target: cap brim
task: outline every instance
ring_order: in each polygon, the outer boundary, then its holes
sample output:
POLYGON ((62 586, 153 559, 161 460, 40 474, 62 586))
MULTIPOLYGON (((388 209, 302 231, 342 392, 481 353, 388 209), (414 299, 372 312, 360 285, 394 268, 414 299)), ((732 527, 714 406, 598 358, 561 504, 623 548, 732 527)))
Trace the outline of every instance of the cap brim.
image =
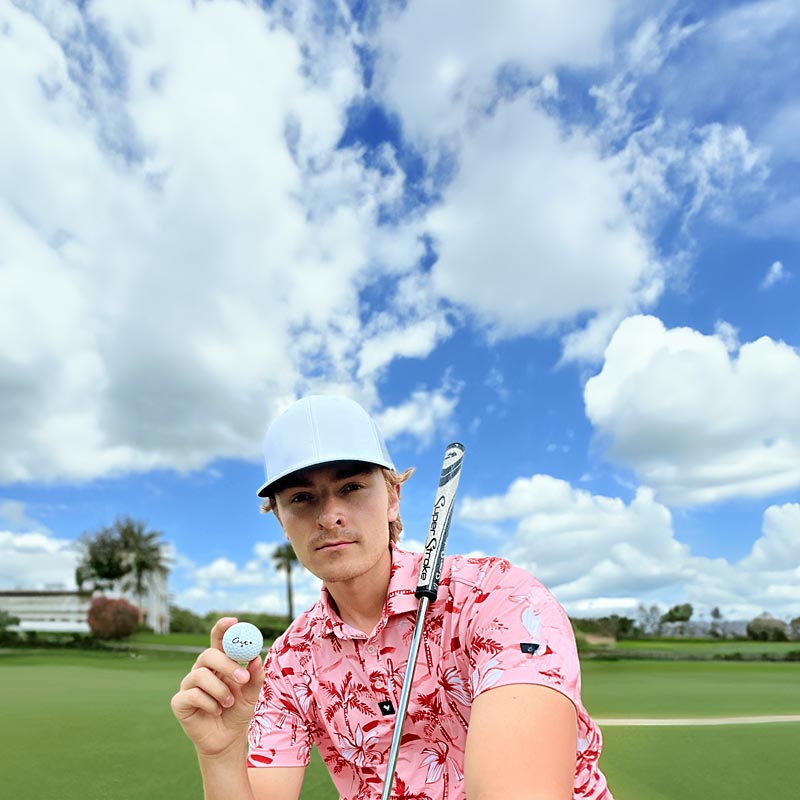
POLYGON ((384 461, 368 460, 353 458, 352 454, 333 457, 322 460, 312 460, 307 463, 296 466, 277 475, 262 485, 257 492, 257 496, 263 498, 269 496, 272 488, 283 479, 296 472, 306 469, 310 469, 323 466, 327 464, 346 461, 355 462, 360 462, 390 469, 394 469, 394 464, 388 460, 384 461))

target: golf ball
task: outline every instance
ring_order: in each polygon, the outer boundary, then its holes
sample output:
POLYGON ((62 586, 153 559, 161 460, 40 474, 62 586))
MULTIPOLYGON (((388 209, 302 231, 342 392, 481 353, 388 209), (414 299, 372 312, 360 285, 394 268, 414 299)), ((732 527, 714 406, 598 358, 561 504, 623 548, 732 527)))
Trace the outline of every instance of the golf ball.
POLYGON ((258 656, 263 646, 263 637, 259 629, 253 624, 246 622, 239 622, 228 628, 223 637, 223 651, 232 659, 239 662, 248 662, 258 656))

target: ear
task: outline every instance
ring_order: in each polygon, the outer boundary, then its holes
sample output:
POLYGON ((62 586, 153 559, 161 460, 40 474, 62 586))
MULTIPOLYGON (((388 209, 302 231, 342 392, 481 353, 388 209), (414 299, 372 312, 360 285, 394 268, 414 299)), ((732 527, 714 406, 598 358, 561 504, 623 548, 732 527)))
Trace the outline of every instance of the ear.
POLYGON ((400 486, 399 484, 390 488, 388 493, 389 497, 388 510, 388 522, 394 522, 398 518, 400 509, 400 486))

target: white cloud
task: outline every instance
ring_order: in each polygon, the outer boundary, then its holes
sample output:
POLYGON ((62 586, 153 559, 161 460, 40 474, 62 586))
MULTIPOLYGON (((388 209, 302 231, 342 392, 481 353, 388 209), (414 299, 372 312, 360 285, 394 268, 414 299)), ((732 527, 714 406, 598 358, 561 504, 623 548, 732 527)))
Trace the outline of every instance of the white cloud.
POLYGON ((800 355, 787 344, 765 337, 741 345, 737 353, 731 352, 726 337, 704 335, 689 328, 666 329, 656 317, 633 316, 622 322, 607 348, 602 371, 586 383, 584 395, 587 414, 613 459, 634 469, 641 482, 653 488, 664 502, 688 505, 708 503, 732 497, 759 497, 800 486, 800 420, 795 409, 800 408, 800 355))
MULTIPOLYGON (((3 482, 92 478, 160 467, 192 471, 219 457, 256 457, 264 425, 284 399, 316 381, 352 382, 359 365, 361 329, 359 290, 388 272, 411 268, 422 250, 415 228, 379 224, 380 205, 395 202, 403 176, 396 163, 367 168, 359 150, 337 149, 349 104, 363 94, 360 65, 351 41, 337 29, 325 31, 308 4, 280 12, 238 3, 95 2, 80 12, 72 3, 54 2, 38 8, 38 18, 5 1, 0 7, 5 33, 0 66, 7 111, 17 124, 0 128, 0 237, 4 270, 0 274, 0 377, 5 388, 0 401, 0 478, 3 482), (103 30, 102 47, 92 31, 103 30)), ((386 327, 384 356, 364 352, 363 394, 372 394, 383 363, 398 355, 424 354, 449 330, 441 320, 430 332, 420 316, 406 324, 407 339, 386 327)))
POLYGON ((72 589, 76 588, 74 578, 78 560, 78 554, 73 541, 56 538, 48 533, 34 531, 22 533, 15 533, 8 531, 0 531, 0 589, 42 589, 54 587, 72 589))
POLYGON ((745 567, 762 571, 782 571, 793 565, 800 567, 800 503, 788 503, 781 506, 771 506, 764 514, 763 535, 754 545, 751 552, 742 562, 745 567))
POLYGON ((464 136, 457 175, 443 193, 443 202, 428 214, 427 223, 439 255, 433 271, 434 286, 448 299, 465 305, 501 333, 523 333, 591 311, 601 311, 627 304, 654 270, 648 241, 638 232, 624 201, 624 188, 611 162, 604 160, 592 138, 577 131, 565 137, 554 120, 522 99, 503 106, 464 136))
POLYGON ((504 553, 514 562, 530 569, 567 605, 574 600, 645 591, 670 585, 680 579, 687 554, 686 548, 673 539, 670 512, 653 499, 652 492, 642 489, 628 506, 620 499, 593 495, 547 475, 516 479, 505 494, 479 499, 467 498, 461 502, 460 519, 475 522, 496 522, 502 520, 516 520, 514 542, 504 553))
POLYGON ((397 283, 393 296, 391 309, 375 313, 363 332, 365 339, 358 353, 358 366, 357 377, 361 380, 379 375, 386 366, 398 358, 411 358, 422 359, 428 356, 438 344, 452 333, 452 327, 439 303, 427 280, 421 275, 404 275, 397 283))
POLYGON ((762 289, 768 289, 778 283, 783 282, 788 280, 790 276, 780 261, 776 261, 772 263, 760 285, 762 289))
MULTIPOLYGON (((257 542, 253 547, 253 558, 241 565, 227 558, 219 558, 206 565, 187 572, 182 581, 183 587, 176 594, 176 604, 202 614, 212 611, 225 612, 249 611, 286 615, 287 609, 285 573, 277 571, 272 561, 272 556, 279 543, 257 542)), ((298 564, 292 570, 292 579, 295 614, 310 606, 318 599, 321 582, 298 564)))
POLYGON ((26 504, 20 501, 9 499, 0 500, 0 524, 4 524, 18 531, 26 531, 35 530, 42 533, 49 534, 50 532, 42 523, 28 516, 26 504))
POLYGON ((611 0, 599 0, 588 5, 577 0, 564 0, 556 5, 545 1, 515 0, 504 4, 502 12, 481 2, 461 2, 457 0, 411 0, 398 12, 387 16, 374 40, 379 53, 375 81, 379 97, 400 114, 407 134, 428 143, 449 139, 495 96, 498 73, 505 67, 516 70, 522 76, 545 80, 545 89, 553 93, 553 72, 556 68, 595 66, 608 56, 610 29, 619 4, 611 0))
POLYGON ((547 585, 572 615, 601 615, 607 613, 624 613, 634 617, 642 599, 666 607, 673 602, 693 602, 699 614, 719 605, 728 619, 749 619, 766 609, 781 617, 796 613, 797 589, 800 572, 800 540, 797 535, 800 518, 800 505, 793 503, 766 508, 761 536, 757 537, 749 555, 737 563, 692 555, 689 548, 677 539, 669 510, 654 499, 652 491, 640 488, 630 503, 611 497, 595 495, 545 474, 514 480, 504 494, 480 498, 466 497, 460 504, 459 519, 477 529, 504 527, 510 543, 501 554, 531 571, 547 585))
POLYGON ((458 402, 458 396, 450 389, 446 387, 436 390, 415 390, 408 401, 388 408, 376 415, 376 420, 386 439, 392 439, 404 435, 411 435, 423 442, 428 443, 437 431, 448 428, 448 423, 458 402))
POLYGON ((738 329, 730 323, 723 320, 718 320, 715 324, 714 330, 715 336, 722 341, 729 353, 735 353, 740 347, 738 329))

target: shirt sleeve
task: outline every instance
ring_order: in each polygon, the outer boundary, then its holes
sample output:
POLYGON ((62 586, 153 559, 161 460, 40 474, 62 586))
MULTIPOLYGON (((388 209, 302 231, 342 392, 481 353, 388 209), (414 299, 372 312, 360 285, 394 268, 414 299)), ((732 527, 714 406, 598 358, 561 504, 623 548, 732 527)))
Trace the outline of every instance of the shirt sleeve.
POLYGON ((465 639, 472 671, 471 680, 473 698, 492 688, 514 684, 532 684, 548 686, 565 695, 581 710, 580 691, 580 669, 576 645, 570 621, 561 606, 539 581, 525 571, 501 559, 492 559, 479 571, 477 580, 469 589, 461 615, 467 627, 465 639))
POLYGON ((566 612, 544 586, 530 574, 502 559, 487 559, 479 567, 473 583, 462 584, 461 641, 466 643, 471 673, 472 699, 493 688, 514 684, 527 684, 547 686, 565 695, 577 709, 577 747, 574 797, 611 800, 604 775, 599 769, 598 761, 602 747, 602 734, 582 704, 580 666, 573 630, 566 612))
POLYGON ((265 681, 255 708, 248 733, 249 749, 247 767, 286 766, 308 766, 312 743, 312 734, 302 708, 307 687, 301 676, 296 675, 293 666, 280 664, 281 638, 269 650, 264 661, 265 681))

